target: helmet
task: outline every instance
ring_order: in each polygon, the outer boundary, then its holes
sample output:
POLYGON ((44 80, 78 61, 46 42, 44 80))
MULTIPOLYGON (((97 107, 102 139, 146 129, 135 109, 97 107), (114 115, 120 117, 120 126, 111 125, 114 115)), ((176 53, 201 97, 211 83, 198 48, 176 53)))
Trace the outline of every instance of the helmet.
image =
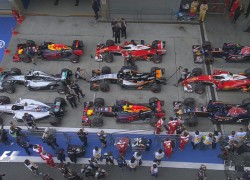
POLYGON ((94 114, 92 113, 94 113, 92 109, 88 109, 90 110, 87 110, 87 115, 90 116, 94 114))

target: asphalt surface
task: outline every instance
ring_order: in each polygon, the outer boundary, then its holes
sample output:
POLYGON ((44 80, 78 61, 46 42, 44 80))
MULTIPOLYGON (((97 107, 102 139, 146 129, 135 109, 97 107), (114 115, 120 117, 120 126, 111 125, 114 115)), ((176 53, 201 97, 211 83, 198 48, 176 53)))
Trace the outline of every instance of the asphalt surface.
MULTIPOLYGON (((127 169, 122 170, 115 166, 102 166, 109 174, 106 179, 111 180, 125 180, 129 179, 133 180, 142 178, 146 180, 151 180, 156 178, 149 175, 149 167, 138 167, 136 172, 131 172, 127 169)), ((4 180, 24 179, 37 180, 42 177, 33 175, 31 171, 22 163, 1 163, 1 173, 4 172, 6 173, 4 180), (15 171, 12 170, 15 169, 15 171)), ((188 180, 192 180, 196 179, 197 171, 196 169, 187 169, 177 168, 179 169, 171 168, 159 168, 159 176, 155 179, 163 180, 167 179, 176 180, 181 180, 183 179, 188 180)), ((63 180, 64 178, 60 172, 57 168, 49 168, 46 164, 42 164, 36 163, 39 167, 40 172, 44 173, 48 173, 56 180, 63 180)), ((224 171, 219 171, 207 170, 207 175, 209 179, 214 180, 225 180, 225 175, 224 171)), ((71 169, 79 173, 80 173, 81 165, 76 165, 72 164, 71 169)))

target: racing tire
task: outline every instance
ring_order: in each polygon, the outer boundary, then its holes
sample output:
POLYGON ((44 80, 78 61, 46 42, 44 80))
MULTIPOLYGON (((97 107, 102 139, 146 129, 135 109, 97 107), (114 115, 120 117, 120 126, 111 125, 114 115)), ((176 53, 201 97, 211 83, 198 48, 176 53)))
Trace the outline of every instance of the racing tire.
POLYGON ((152 61, 156 64, 157 64, 161 63, 162 59, 160 55, 156 54, 154 54, 151 59, 152 59, 152 61))
POLYGON ((13 86, 6 86, 8 87, 4 87, 4 91, 9 94, 11 94, 15 93, 15 87, 13 86))
POLYGON ((72 54, 72 56, 71 54, 69 58, 70 62, 75 63, 79 63, 79 61, 80 57, 78 55, 72 54))
POLYGON ((188 107, 193 106, 195 105, 195 101, 194 98, 188 97, 189 98, 185 98, 183 102, 185 106, 190 106, 188 107))
POLYGON ((196 92, 198 94, 203 94, 205 92, 205 88, 206 88, 204 84, 196 84, 194 88, 194 92, 196 92))
POLYGON ((93 101, 95 102, 93 103, 95 107, 103 107, 105 104, 105 100, 102 98, 97 98, 93 101))
POLYGON ((95 117, 92 121, 91 123, 91 127, 102 127, 103 125, 103 119, 99 117, 95 117))
POLYGON ((249 105, 250 105, 250 98, 245 98, 247 99, 242 100, 242 105, 246 107, 249 105))
POLYGON ((2 87, 6 87, 11 86, 12 83, 9 81, 3 81, 2 83, 2 87))
POLYGON ((149 106, 154 106, 156 102, 160 101, 159 100, 157 97, 151 97, 149 100, 149 106))
POLYGON ((11 75, 21 75, 21 70, 18 68, 11 68, 11 75))
POLYGON ((158 49, 158 46, 159 40, 154 40, 152 43, 151 48, 154 49, 158 49))
POLYGON ((151 127, 155 127, 156 122, 157 124, 158 119, 156 117, 152 117, 151 119, 150 117, 149 123, 151 127))
POLYGON ((250 68, 249 68, 244 71, 245 76, 250 76, 250 68))
POLYGON ((158 93, 161 92, 161 85, 156 83, 153 83, 151 87, 150 86, 150 90, 154 93, 158 93))
POLYGON ((198 76, 202 75, 202 69, 200 68, 194 68, 192 71, 192 75, 194 76, 198 76))
POLYGON ((66 94, 67 92, 67 90, 65 89, 57 89, 57 92, 60 94, 66 94))
POLYGON ((113 55, 111 53, 107 52, 103 53, 102 52, 103 61, 104 61, 108 63, 112 63, 113 61, 113 55))
POLYGON ((32 40, 27 40, 26 43, 27 48, 28 47, 32 47, 36 46, 35 42, 32 40))
POLYGON ((100 85, 100 90, 103 92, 109 92, 110 91, 110 87, 108 83, 104 82, 100 83, 99 87, 100 85))
POLYGON ((72 44, 72 49, 75 50, 82 50, 84 46, 83 41, 79 40, 74 40, 72 44), (76 45, 78 42, 78 48, 76 45))
POLYGON ((21 54, 19 57, 22 62, 26 63, 30 63, 32 61, 30 56, 29 56, 26 54, 21 54))
POLYGON ((106 46, 114 46, 115 44, 116 43, 112 40, 107 40, 106 42, 106 46))
POLYGON ((61 104, 61 106, 64 106, 62 107, 67 106, 67 103, 64 98, 60 97, 56 97, 54 101, 54 104, 56 104, 56 102, 60 102, 61 104))
POLYGON ((154 73, 157 69, 160 69, 157 67, 152 67, 150 71, 150 73, 154 73))
POLYGON ((10 98, 6 96, 0 96, 0 104, 2 105, 11 103, 10 102, 10 98))
POLYGON ((103 66, 105 67, 102 67, 101 72, 101 74, 110 74, 111 72, 111 68, 107 66, 103 66))
POLYGON ((212 48, 211 42, 209 41, 205 41, 202 45, 203 49, 207 50, 211 50, 212 48))

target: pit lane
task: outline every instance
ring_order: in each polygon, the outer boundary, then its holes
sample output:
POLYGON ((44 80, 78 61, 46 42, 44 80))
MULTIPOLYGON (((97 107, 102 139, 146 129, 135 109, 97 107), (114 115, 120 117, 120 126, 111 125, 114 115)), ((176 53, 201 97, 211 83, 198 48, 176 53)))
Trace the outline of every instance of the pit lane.
MULTIPOLYGON (((96 62, 91 58, 95 53, 95 48, 98 43, 105 43, 107 39, 112 39, 112 35, 110 23, 94 22, 86 18, 74 17, 43 17, 35 16, 26 18, 22 25, 17 28, 18 36, 13 36, 9 44, 10 54, 5 56, 1 65, 7 69, 14 67, 20 68, 23 73, 27 73, 30 69, 40 70, 57 75, 62 69, 66 67, 75 71, 77 66, 85 68, 88 77, 91 75, 91 70, 98 69, 104 66, 110 66, 113 72, 117 72, 124 63, 121 57, 115 56, 113 63, 100 62, 96 62), (37 59, 37 65, 12 62, 12 57, 16 49, 17 43, 23 43, 30 38, 38 43, 45 41, 53 41, 51 42, 70 44, 76 39, 83 40, 84 44, 84 54, 81 58, 79 64, 73 64, 69 62, 55 62, 57 61, 48 62, 37 59)), ((147 102, 150 97, 157 97, 165 102, 164 108, 168 116, 173 115, 173 109, 172 105, 173 101, 181 101, 187 97, 193 97, 200 104, 206 104, 208 99, 210 99, 210 95, 204 94, 200 95, 193 93, 184 93, 182 86, 176 87, 174 85, 180 76, 179 73, 174 74, 179 66, 187 68, 191 71, 195 67, 203 68, 203 64, 193 64, 192 45, 197 44, 201 44, 201 34, 199 25, 161 24, 133 23, 129 23, 127 28, 128 40, 144 40, 146 44, 151 44, 153 40, 159 40, 166 41, 167 54, 163 56, 162 63, 158 64, 151 62, 136 62, 139 71, 144 72, 150 71, 151 67, 159 66, 166 69, 166 78, 173 77, 169 79, 166 86, 162 86, 162 93, 155 94, 150 91, 122 90, 116 85, 111 85, 111 91, 107 93, 89 91, 89 83, 80 81, 79 84, 86 96, 84 101, 92 101, 96 97, 101 97, 105 99, 106 105, 113 105, 116 99, 122 99, 134 102, 142 103, 147 102)), ((2 93, 10 97, 13 103, 20 98, 28 98, 38 100, 44 102, 51 102, 55 97, 62 96, 55 92, 33 91, 29 91, 24 87, 17 85, 17 90, 15 94, 10 95, 2 93)), ((67 108, 67 112, 62 121, 61 126, 66 127, 75 127, 80 128, 83 109, 83 104, 79 105, 78 109, 67 108)), ((116 124, 114 118, 104 118, 104 124, 103 128, 114 128, 135 130, 137 129, 154 130, 147 124, 116 124)), ((199 118, 199 123, 197 127, 187 129, 190 130, 198 129, 201 131, 213 131, 214 127, 208 118, 199 118)), ((13 121, 12 116, 5 115, 3 117, 6 125, 13 121)), ((238 92, 232 92, 235 94, 238 92)))

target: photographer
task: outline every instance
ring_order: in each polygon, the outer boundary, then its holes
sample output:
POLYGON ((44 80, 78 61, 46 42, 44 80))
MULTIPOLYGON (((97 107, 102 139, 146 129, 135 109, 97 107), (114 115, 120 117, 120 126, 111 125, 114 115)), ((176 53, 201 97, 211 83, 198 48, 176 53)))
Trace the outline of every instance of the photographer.
MULTIPOLYGON (((177 88, 179 84, 180 83, 190 76, 191 73, 189 72, 187 68, 184 68, 180 74, 181 74, 181 76, 178 81, 175 85, 177 88)), ((177 69, 180 70, 182 67, 181 66, 177 69)))
POLYGON ((113 158, 112 153, 110 150, 108 153, 104 153, 104 157, 106 161, 107 166, 108 164, 113 165, 114 165, 114 161, 113 158))

